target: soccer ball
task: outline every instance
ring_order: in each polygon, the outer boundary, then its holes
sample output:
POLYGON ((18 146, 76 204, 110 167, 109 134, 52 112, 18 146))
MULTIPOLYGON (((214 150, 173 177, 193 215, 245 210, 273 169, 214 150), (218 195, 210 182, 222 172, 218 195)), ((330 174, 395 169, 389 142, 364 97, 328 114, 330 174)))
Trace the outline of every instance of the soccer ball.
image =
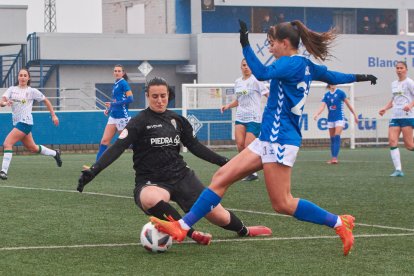
POLYGON ((171 236, 168 235, 158 231, 155 227, 151 222, 148 222, 148 223, 144 225, 141 231, 140 238, 141 245, 147 250, 151 252, 163 253, 164 252, 168 250, 172 245, 172 240, 171 236))

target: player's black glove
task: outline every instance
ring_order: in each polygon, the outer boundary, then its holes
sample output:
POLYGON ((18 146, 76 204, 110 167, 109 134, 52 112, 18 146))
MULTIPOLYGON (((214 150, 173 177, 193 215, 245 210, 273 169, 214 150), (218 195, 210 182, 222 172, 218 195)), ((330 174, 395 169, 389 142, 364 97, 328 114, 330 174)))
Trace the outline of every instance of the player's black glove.
POLYGON ((221 167, 227 164, 230 160, 229 158, 225 157, 223 157, 222 162, 221 160, 220 167, 221 167))
POLYGON ((375 85, 377 80, 377 79, 378 78, 373 75, 359 74, 354 75, 356 76, 356 81, 359 82, 366 81, 370 81, 371 83, 371 85, 375 85))
POLYGON ((96 175, 93 170, 93 167, 86 169, 82 171, 78 181, 77 191, 81 192, 81 194, 83 190, 85 185, 86 185, 95 178, 96 175))
POLYGON ((240 42, 242 47, 244 48, 246 46, 251 45, 249 44, 248 35, 248 31, 247 26, 245 22, 239 19, 240 31, 239 29, 240 37, 240 42))

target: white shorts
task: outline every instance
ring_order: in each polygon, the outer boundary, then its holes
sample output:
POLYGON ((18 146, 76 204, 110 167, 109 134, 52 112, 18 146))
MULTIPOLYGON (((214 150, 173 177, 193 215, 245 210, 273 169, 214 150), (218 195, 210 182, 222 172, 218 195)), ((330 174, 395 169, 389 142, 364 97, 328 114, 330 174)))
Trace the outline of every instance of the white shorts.
POLYGON ((295 162, 299 148, 299 147, 291 145, 281 145, 277 143, 272 143, 265 141, 260 141, 257 137, 248 147, 252 152, 260 156, 262 160, 262 163, 279 163, 287 166, 292 167, 295 162))
POLYGON ((118 131, 122 131, 124 129, 131 118, 132 117, 124 118, 114 118, 110 116, 108 119, 108 120, 107 124, 116 125, 116 127, 118 131))
POLYGON ((327 127, 330 128, 334 128, 339 126, 341 127, 345 127, 346 121, 344 120, 337 120, 339 121, 329 122, 327 123, 327 127))

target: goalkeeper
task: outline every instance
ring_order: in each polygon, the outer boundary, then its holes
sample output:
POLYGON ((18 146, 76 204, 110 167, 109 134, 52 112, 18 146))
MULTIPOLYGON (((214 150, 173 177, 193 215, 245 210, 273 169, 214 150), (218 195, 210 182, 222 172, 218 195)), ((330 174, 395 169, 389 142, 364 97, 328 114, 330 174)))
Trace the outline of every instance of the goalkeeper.
POLYGON ((253 171, 263 169, 265 177, 265 182, 272 207, 276 212, 292 216, 299 220, 327 226, 333 228, 342 241, 344 255, 348 255, 354 244, 354 237, 352 233, 355 218, 350 215, 337 215, 327 211, 307 200, 293 197, 291 190, 292 169, 302 140, 300 124, 302 114, 312 80, 318 80, 333 84, 349 83, 357 81, 370 81, 372 85, 376 83, 377 78, 372 75, 347 74, 331 71, 324 66, 316 64, 304 56, 298 55, 299 42, 302 42, 308 52, 315 58, 323 61, 330 55, 329 49, 336 36, 333 30, 323 33, 317 33, 307 28, 301 21, 296 20, 291 22, 280 23, 270 28, 267 37, 269 44, 269 51, 277 60, 268 66, 262 64, 249 44, 247 26, 246 22, 240 21, 240 40, 247 63, 258 80, 271 80, 269 97, 263 116, 260 135, 257 139, 214 174, 209 188, 205 189, 189 212, 180 221, 166 222, 152 216, 151 220, 157 229, 168 234, 178 241, 183 240, 187 230, 219 204, 227 191, 232 184, 253 171))
MULTIPOLYGON (((211 163, 221 166, 227 163, 228 159, 215 153, 203 145, 194 137, 192 127, 187 119, 167 109, 168 102, 174 98, 174 92, 164 79, 155 77, 146 84, 146 95, 149 107, 131 120, 120 134, 118 139, 111 147, 107 149, 98 161, 89 168, 83 171, 79 179, 77 190, 82 193, 85 185, 91 181, 98 174, 113 162, 132 144, 134 167, 136 171, 134 197, 137 206, 143 210, 145 214, 162 219, 172 219, 177 220, 181 218, 179 212, 170 204, 170 200, 175 201, 186 214, 205 188, 192 170, 187 165, 180 154, 180 143, 187 147, 194 155, 211 163)), ((248 236, 271 235, 271 229, 263 226, 256 226, 246 227, 236 215, 219 205, 206 217, 210 222, 227 230, 234 231, 240 236, 248 236)), ((187 235, 198 243, 208 245, 211 241, 211 235, 190 229, 187 235)))

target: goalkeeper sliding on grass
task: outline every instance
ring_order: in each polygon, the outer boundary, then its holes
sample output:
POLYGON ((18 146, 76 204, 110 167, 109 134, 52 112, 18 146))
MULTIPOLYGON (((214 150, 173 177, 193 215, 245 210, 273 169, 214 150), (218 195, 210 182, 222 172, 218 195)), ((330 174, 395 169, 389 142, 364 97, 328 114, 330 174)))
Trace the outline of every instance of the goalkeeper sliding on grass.
MULTIPOLYGON (((107 149, 98 161, 89 168, 83 171, 79 179, 77 190, 82 193, 84 186, 88 183, 99 173, 113 162, 132 144, 134 167, 136 171, 134 197, 136 203, 146 214, 162 219, 173 219, 177 220, 181 218, 180 214, 169 202, 174 201, 187 213, 205 188, 192 170, 187 165, 180 154, 180 146, 181 142, 196 156, 211 163, 221 166, 227 163, 228 159, 215 153, 200 143, 193 135, 193 129, 187 119, 167 109, 168 102, 174 98, 174 92, 163 78, 154 78, 146 84, 146 95, 149 107, 131 120, 121 133, 118 139, 111 147, 107 149)), ((271 229, 263 226, 254 226, 246 227, 236 215, 219 205, 206 217, 211 222, 227 230, 234 231, 240 236, 271 236, 271 229)), ((196 231, 192 228, 185 234, 200 244, 209 244, 212 238, 210 234, 196 231)))
POLYGON ((372 85, 376 83, 377 78, 372 75, 364 75, 346 74, 328 70, 326 66, 318 65, 307 58, 298 54, 299 44, 301 40, 308 52, 315 58, 324 61, 329 55, 330 46, 336 36, 333 30, 323 33, 317 33, 307 28, 301 21, 296 21, 282 23, 271 27, 268 32, 269 50, 277 60, 269 66, 263 65, 255 54, 249 43, 246 23, 240 21, 240 40, 247 63, 258 80, 271 80, 269 98, 264 111, 259 138, 255 140, 246 148, 215 173, 209 187, 205 189, 191 209, 181 220, 168 222, 157 218, 151 218, 157 229, 170 235, 176 240, 180 241, 184 238, 187 230, 219 204, 229 187, 238 180, 255 171, 263 169, 268 193, 273 209, 277 212, 292 216, 299 220, 327 226, 334 229, 343 242, 343 254, 347 256, 354 244, 354 237, 352 233, 354 226, 354 217, 350 215, 336 215, 325 210, 310 201, 300 198, 295 198, 291 193, 291 174, 302 139, 299 124, 312 80, 318 80, 332 84, 349 83, 357 81, 370 81, 372 85))

